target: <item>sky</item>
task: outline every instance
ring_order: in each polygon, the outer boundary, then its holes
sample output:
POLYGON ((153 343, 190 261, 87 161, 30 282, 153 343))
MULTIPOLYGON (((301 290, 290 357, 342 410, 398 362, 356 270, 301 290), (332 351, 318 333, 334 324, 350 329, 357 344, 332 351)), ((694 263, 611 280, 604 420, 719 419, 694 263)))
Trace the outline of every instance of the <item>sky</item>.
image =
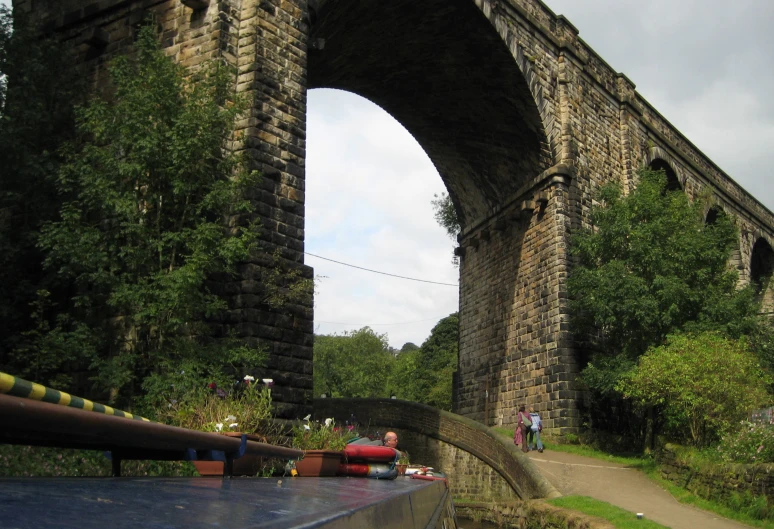
MULTIPOLYGON (((634 81, 640 94, 721 168, 770 209, 774 209, 769 160, 774 144, 774 63, 774 31, 774 2, 767 0, 550 0, 546 3, 555 13, 565 15, 580 32, 580 37, 612 67, 634 81)), ((384 272, 444 283, 457 284, 458 270, 451 264, 453 243, 434 220, 431 199, 445 187, 429 159, 407 131, 380 108, 355 95, 331 90, 314 90, 309 93, 307 136, 306 200, 306 252, 384 272)), ((319 277, 315 305, 315 333, 342 333, 369 325, 378 333, 387 333, 391 345, 399 349, 406 341, 421 345, 436 322, 459 308, 457 287, 415 282, 374 274, 307 256, 306 261, 319 277)))

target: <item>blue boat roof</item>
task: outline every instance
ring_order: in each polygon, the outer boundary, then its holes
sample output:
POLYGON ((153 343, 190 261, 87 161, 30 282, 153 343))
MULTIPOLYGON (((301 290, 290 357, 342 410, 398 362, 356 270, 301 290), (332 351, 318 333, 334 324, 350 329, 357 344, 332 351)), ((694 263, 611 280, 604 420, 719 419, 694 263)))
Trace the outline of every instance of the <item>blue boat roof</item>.
POLYGON ((435 527, 452 506, 446 483, 400 478, 393 480, 378 480, 359 478, 165 478, 150 477, 146 478, 0 478, 0 525, 6 529, 97 529, 240 528, 293 529, 332 528, 405 527, 416 528, 435 527))

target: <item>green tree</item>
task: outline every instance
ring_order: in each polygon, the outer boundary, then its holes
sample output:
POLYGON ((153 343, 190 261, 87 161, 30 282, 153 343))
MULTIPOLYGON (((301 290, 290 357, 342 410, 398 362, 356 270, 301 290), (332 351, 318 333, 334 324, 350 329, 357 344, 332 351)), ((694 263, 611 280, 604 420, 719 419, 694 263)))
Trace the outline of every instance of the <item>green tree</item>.
MULTIPOLYGON (((69 286, 63 279, 42 269, 43 254, 37 246, 40 230, 43 223, 56 219, 62 202, 52 178, 61 162, 58 150, 63 142, 73 136, 73 105, 82 91, 71 63, 65 55, 59 42, 52 38, 42 38, 21 12, 13 18, 8 7, 0 6, 0 170, 3 174, 0 178, 0 368, 25 376, 42 376, 41 382, 54 383, 67 381, 57 369, 63 362, 55 351, 18 361, 10 352, 24 346, 31 339, 25 333, 45 329, 50 315, 50 307, 60 303, 69 286), (41 289, 54 293, 38 300, 37 291, 41 289)), ((70 351, 69 362, 74 369, 78 369, 75 351, 70 351)))
POLYGON ((435 194, 434 198, 431 202, 434 210, 434 217, 438 224, 445 229, 450 238, 455 240, 461 231, 461 224, 455 207, 449 194, 445 193, 441 193, 441 195, 435 194))
MULTIPOLYGON (((440 195, 434 193, 434 198, 431 202, 434 212, 434 217, 438 224, 446 230, 448 236, 455 242, 462 229, 461 223, 450 195, 445 192, 440 195)), ((453 255, 452 262, 455 266, 459 265, 459 256, 453 255)))
POLYGON ((634 360, 652 345, 661 344, 667 335, 688 325, 722 326, 758 312, 736 288, 737 274, 727 266, 737 235, 736 229, 726 216, 720 216, 714 224, 705 225, 703 216, 704 204, 700 199, 691 203, 682 191, 667 192, 664 172, 639 171, 639 185, 630 195, 623 196, 618 186, 605 186, 600 197, 604 205, 592 211, 593 230, 586 230, 574 237, 572 251, 579 261, 568 281, 574 325, 581 335, 593 338, 596 350, 615 355, 623 354, 634 360), (731 315, 727 313, 728 307, 735 307, 731 315))
POLYGON ((414 349, 410 349, 403 350, 395 357, 390 369, 389 388, 390 395, 395 395, 400 399, 415 402, 422 402, 422 396, 417 381, 421 376, 418 366, 418 360, 420 352, 419 346, 414 349))
POLYGON ((755 355, 749 351, 745 340, 729 340, 716 333, 705 332, 697 335, 682 334, 670 336, 665 344, 651 349, 640 358, 637 367, 622 377, 616 387, 626 398, 630 398, 643 405, 660 407, 672 435, 679 438, 688 433, 693 444, 702 446, 718 440, 753 409, 772 402, 766 388, 771 382, 771 377, 762 370, 755 355))
POLYGON ((433 328, 430 335, 421 346, 416 360, 417 364, 417 373, 413 382, 416 387, 420 402, 445 410, 451 410, 452 404, 452 387, 453 375, 458 366, 459 346, 459 318, 458 313, 453 313, 439 321, 433 328))
MULTIPOLYGON (((44 224, 38 245, 46 252, 45 267, 73 283, 71 302, 25 351, 25 357, 46 349, 52 337, 94 352, 92 367, 99 390, 110 391, 111 400, 128 403, 141 385, 150 395, 148 404, 159 404, 173 386, 177 392, 185 392, 184 384, 199 385, 208 380, 224 385, 233 375, 228 370, 256 367, 264 358, 260 350, 236 339, 215 339, 208 323, 227 307, 224 299, 209 287, 213 278, 225 279, 236 271, 236 265, 257 252, 258 223, 253 220, 253 205, 247 195, 258 179, 257 173, 246 170, 243 160, 222 148, 247 103, 232 96, 233 73, 217 62, 195 73, 187 72, 164 55, 150 26, 141 29, 133 57, 120 57, 110 67, 112 85, 108 94, 77 110, 77 138, 64 149, 65 161, 58 173, 56 188, 67 199, 60 209, 60 219, 44 224)), ((282 293, 300 298, 309 294, 302 288, 272 288, 264 283, 266 304, 281 304, 282 293)), ((281 278, 270 276, 264 282, 281 285, 281 278)))
POLYGON ((666 176, 661 171, 640 170, 638 187, 625 197, 616 185, 603 186, 600 195, 602 206, 594 208, 591 216, 593 228, 581 232, 572 239, 572 252, 578 261, 568 280, 573 327, 577 338, 585 343, 584 348, 591 351, 590 361, 582 372, 582 379, 591 390, 592 417, 619 419, 622 425, 634 427, 638 436, 643 433, 643 422, 636 420, 637 413, 621 396, 618 384, 621 378, 635 366, 638 358, 649 348, 662 345, 669 334, 684 331, 699 332, 716 330, 734 339, 746 334, 758 336, 757 343, 766 346, 770 328, 758 317, 758 307, 751 289, 736 290, 736 273, 727 266, 738 233, 729 218, 721 214, 714 223, 705 225, 703 213, 706 202, 700 199, 691 203, 682 191, 668 191, 666 176))
POLYGON ((314 350, 314 368, 313 385, 315 395, 326 394, 331 397, 389 397, 390 368, 394 359, 389 350, 387 335, 374 333, 368 326, 353 332, 346 332, 340 335, 315 335, 314 350))

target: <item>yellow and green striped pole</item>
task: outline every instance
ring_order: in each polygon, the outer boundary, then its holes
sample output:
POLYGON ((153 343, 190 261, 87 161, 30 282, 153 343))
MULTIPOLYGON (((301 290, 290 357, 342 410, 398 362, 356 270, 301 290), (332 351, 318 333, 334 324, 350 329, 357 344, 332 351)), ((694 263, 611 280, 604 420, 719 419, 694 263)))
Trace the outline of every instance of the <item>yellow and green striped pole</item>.
POLYGON ((13 376, 0 371, 0 393, 18 397, 31 399, 94 412, 148 422, 152 422, 145 418, 82 398, 13 376))

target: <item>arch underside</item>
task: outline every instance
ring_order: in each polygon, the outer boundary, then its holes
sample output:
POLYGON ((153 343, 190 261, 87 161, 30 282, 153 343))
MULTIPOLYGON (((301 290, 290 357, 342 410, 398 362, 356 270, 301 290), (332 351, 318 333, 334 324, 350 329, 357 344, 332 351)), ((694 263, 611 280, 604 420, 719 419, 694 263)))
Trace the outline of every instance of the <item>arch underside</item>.
POLYGON ((553 161, 537 105, 518 63, 495 29, 472 0, 360 0, 356 1, 328 0, 320 6, 313 23, 311 40, 324 39, 323 50, 309 50, 309 88, 335 88, 354 92, 378 104, 399 121, 418 141, 435 165, 450 192, 463 224, 484 216, 531 179, 552 165, 553 161))
POLYGON ((767 313, 774 311, 774 286, 772 283, 772 276, 774 276, 774 249, 765 239, 761 237, 755 243, 752 250, 750 265, 750 279, 753 286, 757 291, 762 304, 762 310, 767 313))

